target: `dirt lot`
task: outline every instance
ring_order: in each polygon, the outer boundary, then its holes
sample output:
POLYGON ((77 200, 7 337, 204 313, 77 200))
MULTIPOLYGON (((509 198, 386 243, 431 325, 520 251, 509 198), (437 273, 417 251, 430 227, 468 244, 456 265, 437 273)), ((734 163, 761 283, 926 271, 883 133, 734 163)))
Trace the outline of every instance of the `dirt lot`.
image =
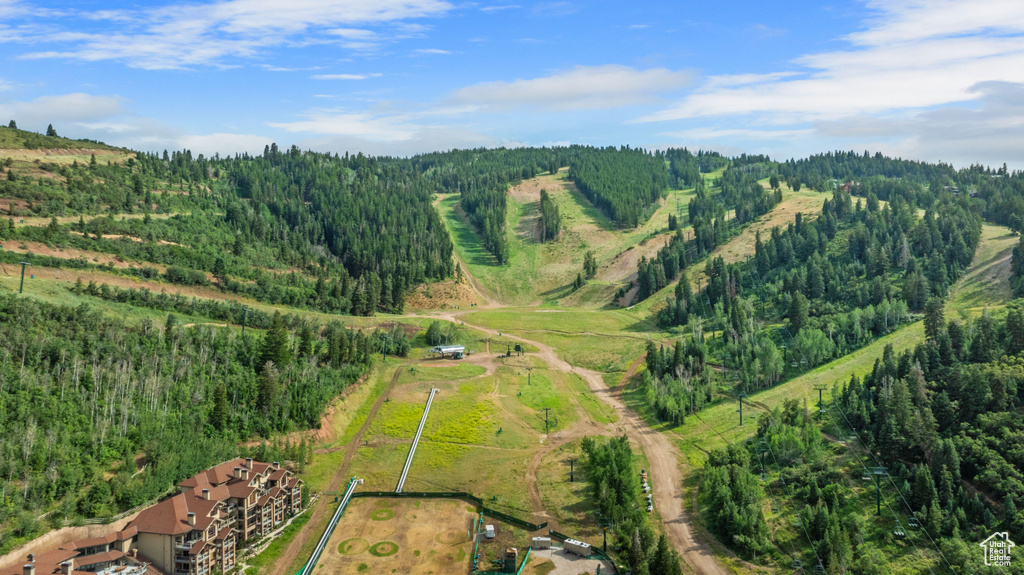
POLYGON ((459 500, 435 499, 397 499, 357 498, 352 500, 320 559, 317 573, 397 573, 413 575, 444 575, 468 572, 472 543, 469 535, 476 512, 466 502, 459 500))

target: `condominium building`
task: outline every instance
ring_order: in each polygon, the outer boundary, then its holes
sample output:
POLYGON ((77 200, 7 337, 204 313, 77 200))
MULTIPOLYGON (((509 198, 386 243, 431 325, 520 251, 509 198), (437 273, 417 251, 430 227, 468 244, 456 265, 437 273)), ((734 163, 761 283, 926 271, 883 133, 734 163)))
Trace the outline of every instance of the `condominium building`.
POLYGON ((38 558, 30 556, 22 571, 3 575, 36 575, 92 573, 128 575, 207 575, 215 566, 224 574, 234 567, 237 543, 268 535, 284 522, 286 517, 301 510, 301 481, 277 463, 270 464, 239 458, 208 469, 180 483, 181 492, 144 510, 122 531, 103 537, 74 542, 38 558))
POLYGON ((286 516, 301 510, 301 481, 277 463, 267 464, 249 458, 232 460, 204 471, 180 483, 181 493, 145 510, 130 524, 138 530, 137 544, 140 553, 153 560, 155 566, 171 575, 205 575, 215 564, 224 573, 234 566, 236 546, 241 541, 267 535, 283 522, 286 516))

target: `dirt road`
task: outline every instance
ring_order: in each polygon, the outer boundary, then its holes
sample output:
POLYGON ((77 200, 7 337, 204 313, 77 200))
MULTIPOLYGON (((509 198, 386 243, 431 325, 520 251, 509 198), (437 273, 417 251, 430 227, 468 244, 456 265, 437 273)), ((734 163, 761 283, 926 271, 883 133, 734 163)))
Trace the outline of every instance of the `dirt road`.
MULTIPOLYGON (((692 521, 684 506, 682 487, 682 474, 679 467, 681 459, 679 451, 665 435, 650 429, 640 415, 625 405, 621 396, 621 391, 611 392, 604 383, 599 372, 573 366, 560 358, 550 346, 503 332, 502 337, 514 339, 535 347, 539 350, 537 355, 552 368, 562 372, 579 374, 587 383, 593 393, 603 401, 615 409, 620 417, 616 429, 623 432, 642 448, 650 464, 649 476, 656 506, 663 519, 667 536, 689 566, 699 575, 728 575, 729 571, 720 564, 707 544, 697 539, 692 528, 692 521)), ((467 327, 497 336, 498 331, 465 323, 467 327)), ((464 321, 448 313, 448 321, 464 321)), ((535 477, 531 489, 531 500, 536 486, 535 477)))

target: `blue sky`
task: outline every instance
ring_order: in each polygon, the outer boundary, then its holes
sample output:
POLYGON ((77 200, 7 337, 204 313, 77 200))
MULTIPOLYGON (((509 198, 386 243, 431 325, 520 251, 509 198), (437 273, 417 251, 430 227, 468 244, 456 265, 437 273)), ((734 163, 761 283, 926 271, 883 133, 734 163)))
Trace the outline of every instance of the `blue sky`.
POLYGON ((0 0, 0 122, 12 117, 24 129, 42 130, 51 122, 62 136, 93 138, 142 150, 191 149, 198 153, 259 152, 269 142, 327 151, 402 155, 455 147, 564 144, 704 147, 731 153, 766 153, 781 159, 835 149, 866 150, 963 166, 978 163, 1024 168, 1024 4, 1018 0, 803 2, 522 1, 386 0, 239 0, 133 3, 0 0))

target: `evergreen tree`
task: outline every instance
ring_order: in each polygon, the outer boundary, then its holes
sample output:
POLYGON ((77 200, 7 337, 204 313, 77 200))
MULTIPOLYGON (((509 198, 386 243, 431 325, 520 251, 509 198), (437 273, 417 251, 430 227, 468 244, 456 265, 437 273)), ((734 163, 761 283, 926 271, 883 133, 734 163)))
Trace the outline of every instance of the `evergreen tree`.
POLYGON ((214 406, 211 417, 213 426, 219 431, 223 431, 227 428, 228 412, 228 408, 226 384, 224 380, 221 380, 216 387, 214 402, 214 406))
POLYGON ((269 361, 280 371, 286 368, 292 357, 289 341, 289 335, 280 312, 275 312, 271 329, 266 332, 260 352, 260 365, 262 370, 269 361))
POLYGON ((788 316, 792 325, 794 333, 798 333, 807 322, 809 310, 808 299, 801 293, 798 292, 792 295, 788 316))
POLYGON ((943 300, 934 297, 929 299, 925 307, 924 327, 926 339, 932 342, 936 342, 940 334, 945 322, 944 317, 944 304, 943 300))

